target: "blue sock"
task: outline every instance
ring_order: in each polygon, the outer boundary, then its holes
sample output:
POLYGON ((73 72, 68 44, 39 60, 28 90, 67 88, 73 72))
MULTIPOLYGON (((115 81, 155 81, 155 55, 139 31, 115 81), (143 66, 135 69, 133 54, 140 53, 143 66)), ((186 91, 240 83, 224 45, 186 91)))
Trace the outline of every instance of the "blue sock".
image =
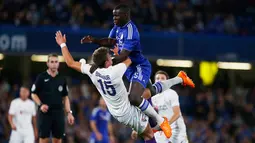
POLYGON ((161 93, 162 91, 162 86, 161 82, 157 82, 153 84, 154 89, 155 87, 155 91, 156 93, 155 94, 161 93))
POLYGON ((144 141, 146 142, 144 143, 157 143, 154 137, 152 139, 144 141))

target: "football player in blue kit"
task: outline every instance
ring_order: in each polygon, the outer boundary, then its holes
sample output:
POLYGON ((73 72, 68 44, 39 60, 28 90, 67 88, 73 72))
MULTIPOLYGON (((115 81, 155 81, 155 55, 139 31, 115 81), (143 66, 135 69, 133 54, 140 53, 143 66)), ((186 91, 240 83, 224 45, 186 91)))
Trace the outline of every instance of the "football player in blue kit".
POLYGON ((136 26, 130 18, 130 8, 126 5, 121 4, 115 7, 113 11, 113 20, 114 26, 110 32, 109 37, 107 38, 98 39, 91 36, 85 36, 82 40, 81 38, 81 43, 93 43, 97 44, 101 46, 110 47, 116 46, 114 50, 115 50, 115 54, 113 57, 113 63, 116 64, 121 62, 127 59, 128 56, 131 59, 132 63, 128 68, 125 73, 125 77, 129 82, 129 98, 131 102, 136 104, 134 105, 142 109, 140 110, 157 122, 160 127, 168 139, 171 135, 171 129, 166 118, 161 118, 148 101, 142 98, 137 98, 137 96, 141 97, 145 89, 145 88, 149 88, 151 92, 151 95, 155 95, 169 88, 173 85, 180 83, 193 87, 195 86, 191 79, 182 71, 175 77, 166 81, 162 82, 158 82, 152 85, 151 85, 150 81, 151 71, 151 66, 150 62, 146 59, 142 53, 142 47, 140 41, 140 37, 139 32, 136 26))

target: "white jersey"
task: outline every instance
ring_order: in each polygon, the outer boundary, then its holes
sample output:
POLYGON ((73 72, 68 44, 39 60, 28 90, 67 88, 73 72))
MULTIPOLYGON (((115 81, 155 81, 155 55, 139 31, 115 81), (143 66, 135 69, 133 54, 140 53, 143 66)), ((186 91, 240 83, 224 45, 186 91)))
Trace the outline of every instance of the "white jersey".
POLYGON ((29 99, 28 99, 24 101, 22 99, 18 98, 12 101, 10 106, 9 113, 11 115, 13 115, 13 122, 17 129, 17 131, 29 130, 33 130, 32 121, 32 117, 35 116, 36 116, 36 107, 33 101, 29 99))
MULTIPOLYGON (((152 102, 154 109, 155 107, 157 111, 158 110, 159 115, 166 117, 169 121, 173 115, 173 109, 171 109, 175 106, 180 106, 179 102, 178 95, 174 90, 170 89, 169 89, 165 91, 152 97, 152 102)), ((170 139, 171 142, 180 142, 175 140, 186 139, 187 135, 186 134, 186 127, 182 116, 180 113, 180 117, 174 122, 170 125, 172 129, 172 136, 170 139)), ((165 135, 157 131, 158 136, 163 136, 165 135)), ((156 134, 155 137, 156 139, 156 134)))
POLYGON ((116 118, 121 117, 129 113, 129 109, 131 108, 131 105, 128 98, 128 93, 124 84, 122 77, 126 71, 127 67, 124 63, 120 63, 114 66, 111 66, 107 68, 99 68, 95 70, 92 74, 89 71, 91 67, 91 65, 83 63, 82 62, 81 68, 81 72, 88 75, 105 101, 109 111, 116 118))

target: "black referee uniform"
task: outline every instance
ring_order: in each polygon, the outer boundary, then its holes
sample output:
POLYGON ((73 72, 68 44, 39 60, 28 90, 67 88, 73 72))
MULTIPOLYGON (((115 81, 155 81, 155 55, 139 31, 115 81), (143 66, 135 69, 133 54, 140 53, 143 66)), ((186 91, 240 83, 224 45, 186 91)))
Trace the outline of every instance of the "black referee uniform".
POLYGON ((50 133, 52 133, 53 137, 56 138, 63 138, 65 124, 64 119, 65 121, 62 98, 68 95, 68 88, 67 86, 65 77, 60 75, 59 73, 54 77, 50 76, 47 71, 45 71, 38 76, 35 82, 32 87, 32 93, 37 94, 42 104, 45 104, 49 106, 48 112, 44 113, 39 108, 38 115, 38 123, 39 137, 42 138, 48 138, 50 137, 50 133))

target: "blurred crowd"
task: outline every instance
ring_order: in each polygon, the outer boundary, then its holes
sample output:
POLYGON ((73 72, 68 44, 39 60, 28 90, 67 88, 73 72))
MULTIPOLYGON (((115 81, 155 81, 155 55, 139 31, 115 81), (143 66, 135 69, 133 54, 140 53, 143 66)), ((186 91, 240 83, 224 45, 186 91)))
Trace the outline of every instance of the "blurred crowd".
POLYGON ((251 0, 240 1, 234 0, 2 0, 0 3, 0 22, 8 24, 37 26, 42 25, 69 26, 75 29, 78 29, 84 27, 100 27, 108 29, 112 27, 112 11, 115 6, 120 3, 125 3, 131 6, 132 12, 132 18, 139 27, 140 31, 154 31, 177 32, 217 33, 222 34, 247 35, 255 35, 255 21, 254 17, 255 9, 255 2, 251 0))
MULTIPOLYGON (((181 86, 173 87, 178 92, 182 113, 186 124, 188 136, 190 143, 255 143, 255 88, 251 90, 238 86, 234 89, 213 87, 215 88, 200 88, 201 86, 197 85, 198 88, 192 89, 181 86)), ((93 85, 87 80, 79 81, 69 80, 69 95, 76 120, 75 126, 70 126, 66 124, 66 130, 65 143, 87 143, 91 132, 89 125, 89 119, 91 112, 98 104, 99 98, 100 96, 93 85)), ((10 127, 7 120, 8 111, 11 100, 18 97, 19 89, 19 84, 11 84, 6 81, 8 80, 1 80, 0 85, 0 143, 7 143, 10 133, 10 127)), ((141 140, 135 141, 131 140, 130 137, 131 130, 113 119, 113 127, 117 143, 141 143, 141 140)))

